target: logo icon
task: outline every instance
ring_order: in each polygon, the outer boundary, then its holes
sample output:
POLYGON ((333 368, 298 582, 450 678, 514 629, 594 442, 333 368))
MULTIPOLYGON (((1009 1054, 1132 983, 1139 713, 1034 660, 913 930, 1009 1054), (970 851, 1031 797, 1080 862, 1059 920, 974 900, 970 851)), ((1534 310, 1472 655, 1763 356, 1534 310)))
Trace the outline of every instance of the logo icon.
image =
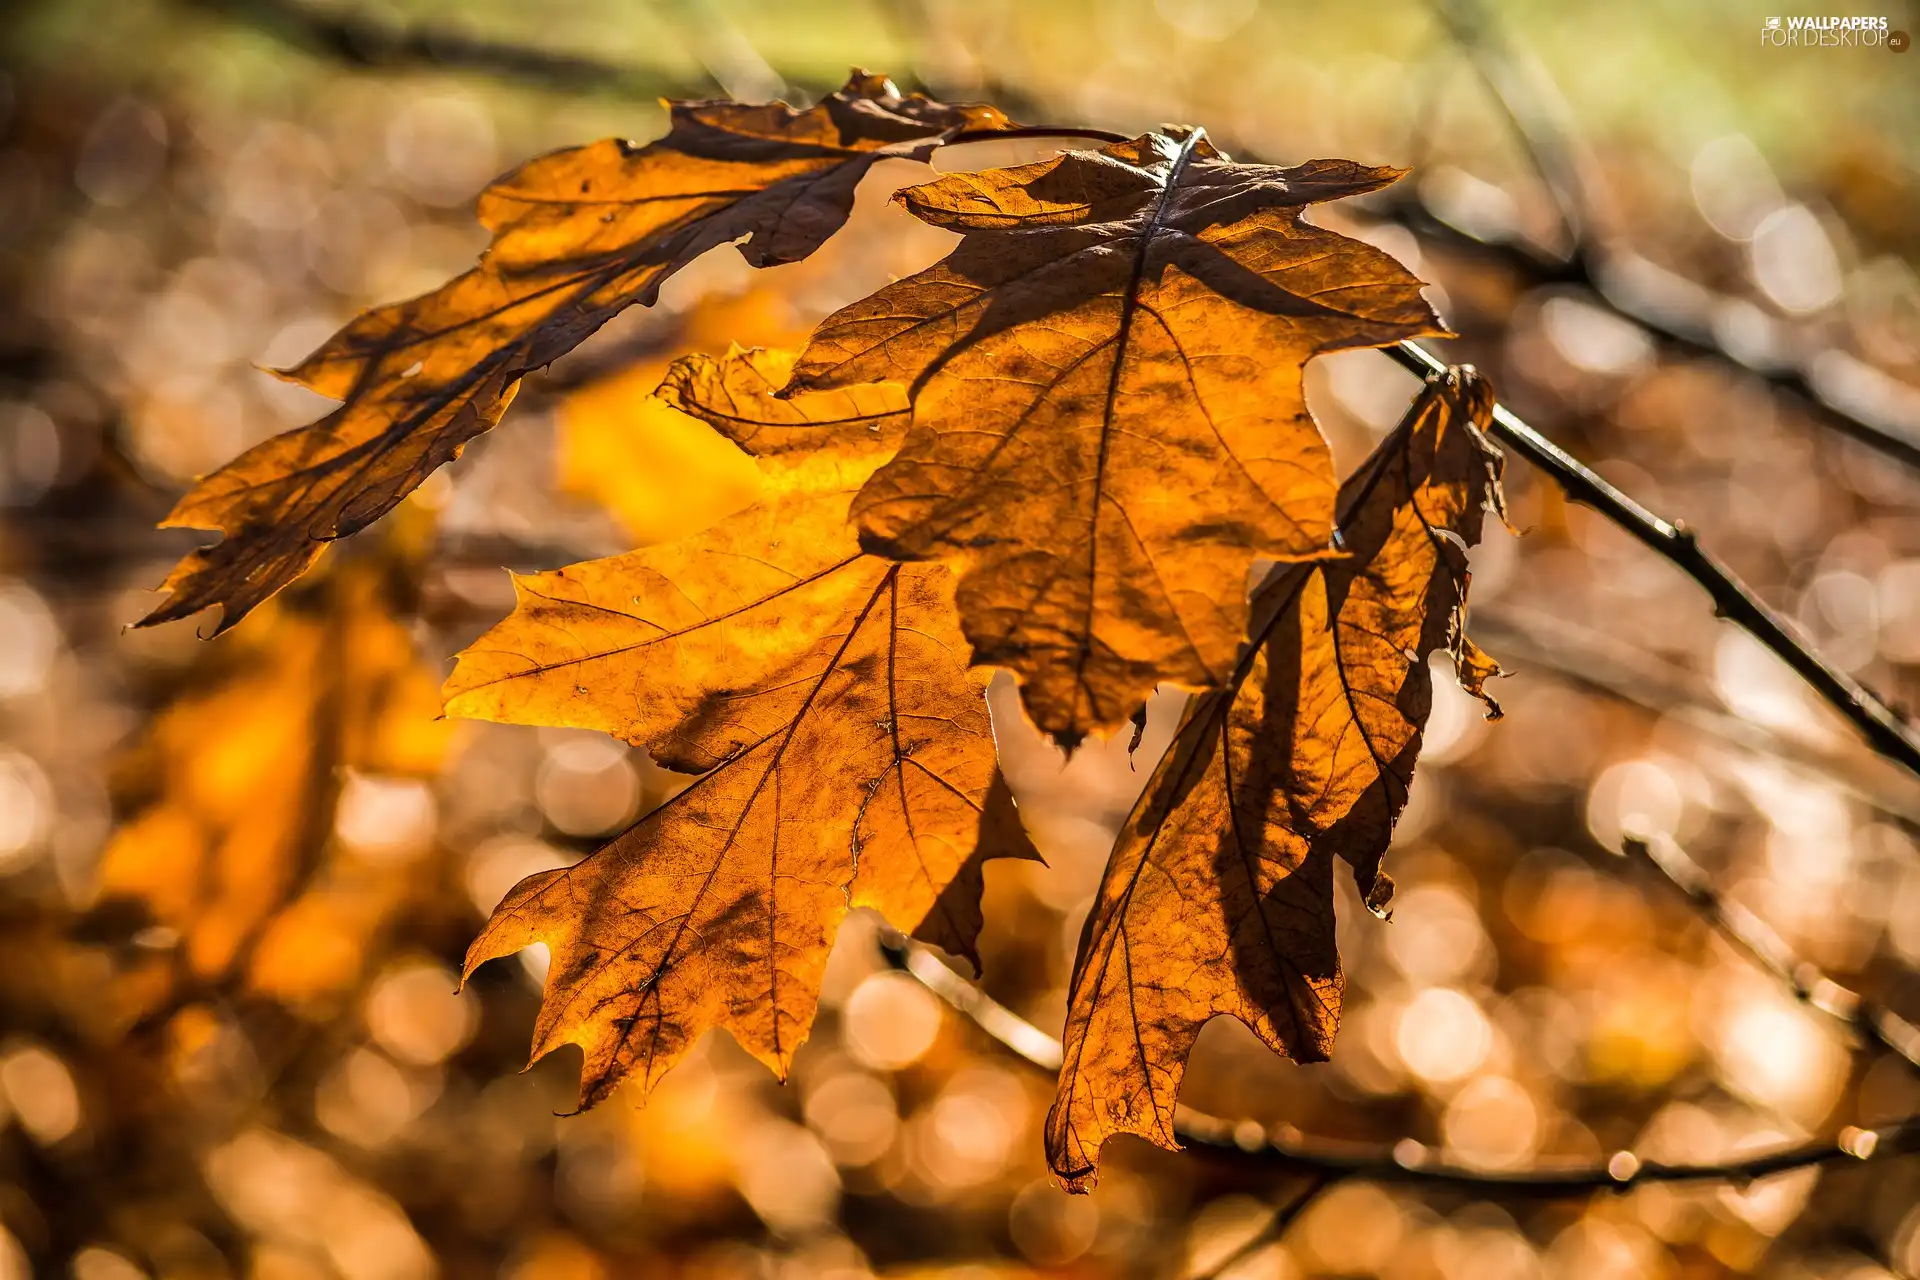
POLYGON ((1781 18, 1777 17, 1770 17, 1766 19, 1764 30, 1773 31, 1780 29, 1781 25, 1781 18))

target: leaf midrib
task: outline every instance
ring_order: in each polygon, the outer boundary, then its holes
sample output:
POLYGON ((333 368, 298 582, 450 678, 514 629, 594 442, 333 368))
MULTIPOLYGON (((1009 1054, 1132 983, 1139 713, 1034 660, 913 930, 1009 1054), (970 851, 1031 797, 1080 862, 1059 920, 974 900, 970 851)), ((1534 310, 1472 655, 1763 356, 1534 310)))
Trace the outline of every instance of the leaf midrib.
POLYGON ((1115 423, 1117 400, 1134 318, 1141 307, 1140 293, 1147 269, 1150 250, 1165 221, 1181 177, 1199 141, 1205 138, 1205 130, 1196 127, 1183 141, 1170 166, 1160 194, 1139 235, 1129 280, 1121 301, 1122 307, 1114 342, 1115 351, 1104 402, 1093 480, 1092 505, 1088 520, 1087 593, 1074 664, 1075 680, 1092 706, 1095 695, 1086 678, 1086 668, 1091 658, 1096 604, 1100 514, 1104 502, 1105 476, 1115 423))

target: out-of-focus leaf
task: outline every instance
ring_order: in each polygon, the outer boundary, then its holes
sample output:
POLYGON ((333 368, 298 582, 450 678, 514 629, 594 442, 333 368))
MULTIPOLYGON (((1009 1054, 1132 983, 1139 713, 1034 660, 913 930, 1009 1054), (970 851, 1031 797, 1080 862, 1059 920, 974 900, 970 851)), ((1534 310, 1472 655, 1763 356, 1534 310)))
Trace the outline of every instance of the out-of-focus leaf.
POLYGON ((182 618, 218 604, 223 631, 306 569, 325 545, 378 519, 475 436, 497 424, 525 375, 566 354, 625 307, 653 302, 665 278, 710 249, 733 242, 755 267, 793 262, 814 251, 846 220, 859 179, 882 158, 922 158, 959 132, 1005 128, 1007 119, 989 106, 945 104, 899 92, 886 78, 857 72, 845 87, 809 110, 723 101, 674 103, 669 135, 644 147, 612 139, 540 157, 492 184, 480 197, 479 216, 494 238, 478 266, 428 295, 364 313, 284 376, 345 403, 334 414, 258 445, 195 486, 167 517, 166 526, 221 530, 223 541, 186 556, 162 585, 173 594, 143 624, 182 618))
POLYGON ((1290 168, 1232 163, 1197 132, 1162 133, 1025 166, 948 176, 895 197, 922 220, 966 236, 945 260, 829 317, 803 353, 793 386, 810 390, 887 379, 912 384, 916 421, 897 458, 868 483, 854 508, 867 548, 895 558, 948 560, 960 575, 959 606, 977 661, 1013 670, 1037 724, 1065 744, 1120 725, 1160 681, 1215 687, 1229 674, 1246 620, 1246 574, 1254 557, 1301 560, 1329 554, 1336 488, 1329 452, 1301 397, 1301 368, 1312 355, 1443 331, 1412 276, 1379 250, 1303 221, 1307 205, 1380 188, 1401 172, 1325 159, 1290 168))
POLYGON ((238 981, 245 989, 296 1002, 350 983, 360 970, 369 932, 377 927, 406 878, 393 866, 355 868, 336 851, 333 827, 344 780, 356 773, 388 778, 430 777, 444 757, 452 727, 435 719, 434 685, 405 628, 393 617, 378 562, 355 560, 326 573, 302 598, 275 607, 247 637, 203 660, 211 674, 162 711, 123 769, 147 801, 113 834, 100 867, 101 913, 134 904, 147 920, 179 935, 174 954, 181 979, 202 985, 238 981))
POLYGON ((1479 539, 1484 510, 1500 506, 1500 456, 1481 434, 1494 401, 1485 381, 1466 369, 1449 382, 1429 384, 1404 420, 1342 489, 1342 559, 1282 568, 1255 597, 1253 642, 1229 687, 1197 698, 1117 841, 1085 930, 1071 985, 1063 1070, 1046 1131, 1053 1171, 1074 1190, 1092 1184, 1101 1145, 1113 1134, 1134 1133, 1174 1148, 1173 1114, 1186 1059, 1205 1022, 1218 1015, 1236 1016, 1276 1051, 1301 1062, 1326 1058, 1339 1020, 1343 983, 1335 942, 1331 872, 1336 855, 1349 861, 1370 904, 1383 912, 1392 883, 1377 870, 1408 791, 1432 699, 1429 654, 1448 649, 1465 688, 1484 698, 1483 681, 1498 670, 1462 633, 1467 547, 1479 539))
MULTIPOLYGON (((556 412, 558 481, 564 490, 595 500, 612 513, 638 546, 653 545, 699 531, 756 500, 761 492, 760 474, 751 461, 704 422, 654 394, 673 363, 665 357, 643 359, 616 374, 567 394, 556 412)), ((792 279, 756 277, 760 282, 740 293, 702 298, 681 320, 674 344, 681 352, 723 353, 735 346, 785 348, 804 341, 805 332, 786 293, 797 285, 792 279)), ((830 250, 785 271, 811 272, 838 256, 830 250)))
POLYGON ((559 410, 561 445, 558 480, 564 489, 591 498, 608 508, 637 546, 651 546, 709 526, 716 520, 750 505, 760 494, 761 478, 751 461, 707 426, 653 395, 666 369, 665 362, 648 361, 609 379, 571 394, 559 410))

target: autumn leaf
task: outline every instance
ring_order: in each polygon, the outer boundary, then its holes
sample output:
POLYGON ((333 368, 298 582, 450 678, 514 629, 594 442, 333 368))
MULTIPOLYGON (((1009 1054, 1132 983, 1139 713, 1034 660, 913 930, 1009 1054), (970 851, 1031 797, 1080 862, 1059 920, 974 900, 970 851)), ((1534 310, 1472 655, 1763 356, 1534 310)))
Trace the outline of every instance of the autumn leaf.
POLYGON ((966 236, 944 261, 835 313, 817 331, 794 374, 797 391, 888 379, 912 385, 916 420, 897 457, 868 484, 853 508, 867 549, 899 559, 946 559, 959 573, 959 609, 977 661, 1013 670, 1037 725, 1065 744, 1119 726, 1161 681, 1213 688, 1228 676, 1246 623, 1246 577, 1256 556, 1295 561, 1329 554, 1337 486, 1327 448, 1302 399, 1302 365, 1315 354, 1443 332, 1413 277, 1382 252, 1304 221, 1307 205, 1381 188, 1402 171, 1323 159, 1292 168, 1232 163, 1197 130, 1158 134, 1013 168, 949 175, 895 197, 922 220, 966 236))
POLYGON ((781 1076, 813 1021, 822 972, 839 922, 851 907, 870 906, 930 942, 971 958, 979 925, 980 863, 994 856, 1031 856, 998 773, 984 691, 954 617, 951 576, 939 565, 898 565, 861 553, 845 514, 852 496, 905 430, 904 398, 897 388, 863 388, 773 400, 791 365, 791 354, 737 351, 722 362, 699 356, 679 362, 660 393, 762 456, 773 497, 691 539, 517 580, 518 608, 463 655, 445 690, 449 714, 606 730, 647 747, 669 767, 704 771, 692 784, 577 867, 533 876, 510 892, 469 952, 467 970, 541 940, 554 956, 534 1042, 536 1058, 567 1042, 585 1049, 582 1105, 597 1102, 630 1073, 648 1091, 705 1030, 721 1025, 781 1076))
POLYGON ((635 546, 654 545, 699 531, 759 498, 759 474, 751 460, 709 426, 653 394, 679 354, 721 355, 736 347, 791 348, 804 343, 818 314, 814 299, 844 294, 850 280, 889 280, 918 268, 926 260, 925 241, 944 242, 950 237, 907 218, 885 194, 868 191, 860 196, 842 234, 804 261, 746 277, 734 288, 714 287, 672 318, 674 351, 642 357, 608 375, 592 379, 561 396, 555 414, 558 483, 563 490, 598 502, 617 518, 635 546))
POLYGON ((882 384, 788 396, 780 390, 791 381, 795 352, 762 348, 730 351, 723 360, 697 355, 676 361, 661 382, 656 395, 679 410, 708 423, 747 452, 776 463, 775 488, 808 493, 853 492, 897 450, 907 428, 909 407, 904 388, 882 384), (812 469, 823 459, 830 471, 824 475, 812 469))
POLYGON ((755 267, 796 261, 820 246, 848 217, 857 183, 880 159, 920 158, 963 132, 1002 130, 1009 122, 990 106, 949 105, 900 92, 884 78, 857 72, 844 88, 808 110, 720 101, 672 103, 668 136, 643 147, 612 139, 540 157, 490 185, 479 199, 479 216, 494 238, 478 266, 429 294, 362 314, 284 377, 345 403, 326 418, 259 444, 204 480, 184 497, 163 524, 223 531, 224 540, 186 556, 162 585, 172 594, 142 625, 174 620, 219 604, 222 632, 305 570, 329 541, 351 534, 380 517, 503 415, 524 376, 572 350, 615 314, 634 304, 651 305, 667 277, 708 250, 733 242, 755 267))
POLYGON ((447 750, 450 726, 436 721, 433 682, 404 626, 392 618, 381 562, 369 559, 345 563, 315 581, 313 590, 270 610, 238 647, 208 653, 201 676, 165 709, 122 767, 135 810, 112 836, 100 866, 100 918, 128 914, 179 936, 142 1004, 164 999, 175 983, 203 986, 231 984, 297 1004, 348 984, 358 972, 370 936, 407 883, 392 867, 360 867, 336 846, 333 829, 344 782, 356 773, 379 780, 431 777, 447 750))
POLYGON ((1486 383, 1468 368, 1426 387, 1402 423, 1342 489, 1342 559, 1283 567, 1255 597, 1253 641, 1228 687, 1197 698, 1118 839, 1085 929, 1070 990, 1063 1071, 1046 1130, 1050 1164, 1071 1190, 1092 1185, 1100 1146, 1115 1133, 1135 1133, 1174 1149, 1173 1112, 1189 1052, 1207 1020, 1235 1016, 1276 1051, 1299 1061, 1323 1060, 1331 1050, 1344 988, 1334 934, 1333 862, 1347 859, 1371 905, 1383 911, 1392 883, 1377 870, 1406 797, 1432 697, 1428 655, 1446 648, 1464 685, 1477 695, 1496 667, 1463 636, 1467 548, 1479 538, 1485 508, 1500 509, 1500 456, 1482 434, 1494 401, 1486 383))

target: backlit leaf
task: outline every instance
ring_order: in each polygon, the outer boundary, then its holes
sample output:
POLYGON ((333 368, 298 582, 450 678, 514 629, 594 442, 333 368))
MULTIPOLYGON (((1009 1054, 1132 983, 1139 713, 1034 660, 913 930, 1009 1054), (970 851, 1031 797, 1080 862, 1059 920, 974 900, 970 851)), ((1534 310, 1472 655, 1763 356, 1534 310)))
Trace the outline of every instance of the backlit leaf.
POLYGON ((630 1073, 648 1090, 707 1029, 722 1026, 780 1075, 811 1026, 827 955, 846 910, 867 905, 936 945, 971 957, 979 925, 980 863, 993 856, 1030 856, 998 774, 982 675, 971 671, 952 606, 952 578, 941 565, 898 565, 861 553, 845 515, 852 496, 905 430, 904 400, 896 388, 862 388, 775 401, 768 393, 787 377, 791 355, 755 352, 681 361, 660 393, 762 455, 773 497, 691 539, 517 580, 517 611, 464 654, 445 691, 450 714, 607 730, 648 747, 670 767, 704 771, 693 783, 577 867, 531 876, 508 895, 470 951, 467 969, 540 940, 554 956, 533 1053, 576 1042, 587 1052, 581 1101, 595 1103, 630 1073))
MULTIPOLYGON (((706 424, 653 394, 675 361, 668 354, 638 360, 614 374, 566 394, 556 411, 557 481, 562 489, 598 501, 618 519, 636 547, 654 545, 699 531, 759 499, 762 479, 752 460, 706 424)), ((704 297, 678 319, 675 337, 678 353, 726 353, 733 345, 787 347, 803 342, 807 329, 796 320, 785 292, 795 282, 761 275, 744 292, 704 297)), ((823 252, 790 272, 831 266, 832 254, 823 252)))
POLYGON ((889 455, 905 428, 904 398, 896 387, 864 387, 777 400, 770 395, 791 369, 791 352, 735 352, 723 360, 694 355, 675 363, 659 391, 661 402, 697 417, 763 457, 765 500, 689 539, 515 579, 517 610, 464 652, 444 691, 448 713, 464 717, 596 729, 647 747, 664 766, 692 771, 708 770, 765 733, 755 696, 810 650, 820 636, 862 606, 886 565, 862 553, 847 520, 848 503, 872 470, 889 455), (718 723, 725 717, 747 717, 733 730, 718 723))
POLYGON ((1021 167, 949 175, 895 197, 924 221, 966 236, 945 260, 829 317, 803 354, 793 387, 809 390, 883 379, 912 384, 916 421, 898 456, 867 485, 854 508, 868 549, 904 559, 946 559, 960 575, 959 606, 977 661, 1013 670, 1037 725, 1066 744, 1120 725, 1161 680, 1211 688, 1229 674, 1246 619, 1246 576, 1254 557, 1302 560, 1329 554, 1337 484, 1326 447, 1302 400, 1301 368, 1312 355, 1442 331, 1413 277, 1379 250, 1303 221, 1308 204, 1381 188, 1401 172, 1329 160, 1288 168, 1231 163, 1198 132, 1161 133, 1021 167))
POLYGON ((1335 857, 1349 861, 1370 904, 1382 910, 1392 885, 1377 869, 1406 798, 1432 697, 1427 656, 1446 648, 1466 688, 1485 698, 1481 683, 1498 669, 1462 635, 1467 546, 1479 540, 1484 509, 1500 503, 1500 456, 1480 433, 1493 404, 1486 383, 1465 369, 1450 383, 1430 383, 1403 422, 1342 490, 1342 559, 1283 567, 1255 597, 1253 641, 1228 687, 1197 698, 1117 841, 1083 937, 1071 986, 1063 1071, 1046 1132, 1052 1169, 1073 1189, 1091 1185, 1101 1144, 1115 1133, 1135 1133, 1172 1148, 1174 1106, 1189 1053, 1205 1023, 1217 1015, 1236 1016, 1274 1050, 1301 1062, 1326 1058, 1337 1026, 1344 982, 1335 945, 1332 876, 1335 857))
POLYGON ((364 313, 284 376, 344 404, 319 422, 264 441, 195 486, 167 517, 166 526, 221 530, 224 540, 186 556, 163 584, 172 596, 142 621, 151 625, 221 605, 223 631, 306 569, 326 544, 378 519, 504 413, 524 377, 570 351, 622 309, 653 302, 667 277, 708 250, 734 242, 755 267, 791 262, 810 254, 846 220, 859 179, 882 158, 920 158, 961 131, 1005 128, 1006 118, 988 106, 953 106, 898 92, 885 78, 857 72, 845 87, 809 110, 721 101, 673 103, 671 132, 643 148, 612 139, 539 157, 491 185, 479 198, 479 217, 494 237, 479 265, 430 294, 364 313))

